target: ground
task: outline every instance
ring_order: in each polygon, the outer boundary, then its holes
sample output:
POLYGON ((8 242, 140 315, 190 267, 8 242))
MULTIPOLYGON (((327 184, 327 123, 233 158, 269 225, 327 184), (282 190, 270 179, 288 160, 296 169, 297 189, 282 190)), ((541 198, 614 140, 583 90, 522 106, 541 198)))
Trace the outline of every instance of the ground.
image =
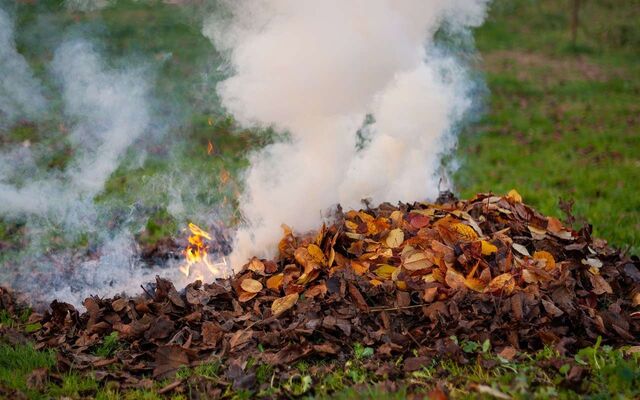
MULTIPOLYGON (((486 74, 485 112, 479 122, 464 130, 455 159, 459 167, 453 179, 461 198, 488 191, 503 193, 516 187, 527 202, 546 214, 562 216, 558 200, 573 201, 574 215, 592 224, 596 235, 635 254, 640 254, 640 142, 640 26, 640 9, 630 1, 583 1, 577 43, 570 43, 568 3, 551 1, 499 1, 492 3, 487 23, 475 33, 479 54, 478 65, 486 74)), ((208 42, 200 35, 196 17, 188 12, 176 12, 174 6, 121 1, 103 13, 67 13, 57 1, 40 2, 58 25, 101 18, 104 29, 96 29, 96 36, 111 34, 106 51, 125 55, 136 49, 156 55, 172 53, 172 61, 161 68, 161 76, 177 76, 181 79, 161 80, 163 93, 174 93, 198 105, 186 119, 191 123, 177 133, 185 140, 176 157, 182 168, 203 171, 204 189, 226 183, 225 170, 233 176, 247 162, 237 155, 254 144, 252 132, 229 136, 232 122, 220 117, 216 109, 205 106, 207 98, 191 98, 185 87, 191 83, 193 66, 216 58, 208 42), (204 150, 209 139, 215 144, 217 157, 212 159, 204 150)), ((479 383, 515 397, 574 398, 578 387, 569 377, 571 371, 552 361, 559 357, 551 349, 505 362, 478 344, 467 344, 474 361, 467 365, 443 362, 413 373, 413 383, 428 391, 439 383, 457 397, 476 397, 479 383), (486 359, 497 362, 497 367, 484 368, 486 359)), ((628 349, 593 348, 585 349, 576 359, 586 370, 580 391, 594 398, 632 398, 640 395, 640 358, 628 349)), ((346 398, 403 398, 403 388, 389 394, 358 367, 366 360, 366 349, 354 349, 354 356, 345 367, 314 382, 314 396, 346 398)), ((0 345, 0 386, 38 398, 26 378, 33 368, 54 366, 53 353, 34 351, 29 345, 17 346, 0 345)), ((167 169, 165 153, 157 149, 142 166, 132 171, 116 171, 101 199, 136 198, 136 178, 167 169)), ((52 397, 80 397, 96 390, 97 381, 65 373, 58 380, 45 383, 45 392, 52 397)), ((153 241, 175 233, 185 221, 174 221, 162 208, 161 200, 157 213, 152 215, 140 240, 153 241)), ((158 382, 150 389, 118 394, 107 387, 98 389, 96 398, 159 398, 158 391, 169 382, 158 382)), ((298 374, 281 393, 307 394, 312 365, 295 365, 298 374)), ((25 125, 8 132, 8 142, 36 141, 48 127, 25 125)), ((36 68, 40 68, 39 41, 28 40, 26 33, 18 44, 36 68)), ((0 220, 0 242, 16 243, 16 221, 0 220)), ((36 18, 27 2, 20 8, 18 25, 27 25, 36 18)), ((197 374, 216 379, 216 365, 183 371, 184 375, 197 374)), ((220 201, 219 197, 205 189, 194 198, 220 201)), ((65 163, 63 155, 50 161, 53 169, 65 163)), ((4 318, 2 325, 16 324, 26 329, 38 329, 4 318)), ((230 392, 229 397, 248 398, 252 393, 230 392)), ((269 382, 269 370, 261 378, 269 382)), ((233 196, 234 187, 224 189, 233 196)))

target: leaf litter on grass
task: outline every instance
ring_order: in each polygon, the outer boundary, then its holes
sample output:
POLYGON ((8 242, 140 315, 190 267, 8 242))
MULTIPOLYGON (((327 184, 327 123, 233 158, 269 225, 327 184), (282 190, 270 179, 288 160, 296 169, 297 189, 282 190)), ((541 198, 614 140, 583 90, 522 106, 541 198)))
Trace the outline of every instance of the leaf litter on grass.
MULTIPOLYGON (((503 360, 513 359, 518 351, 533 351, 552 345, 561 355, 570 354, 601 339, 608 344, 638 344, 640 335, 640 261, 607 246, 605 241, 591 237, 589 226, 577 231, 528 207, 514 190, 504 197, 484 193, 464 202, 445 195, 440 203, 383 204, 378 207, 344 212, 337 210, 334 222, 312 233, 298 235, 284 225, 284 236, 279 245, 279 256, 276 260, 251 259, 236 276, 211 283, 194 282, 178 293, 171 282, 159 278, 139 296, 106 298, 89 297, 84 302, 87 312, 81 313, 69 304, 54 301, 43 314, 34 313, 28 322, 42 327, 29 335, 39 349, 57 349, 59 370, 94 371, 97 381, 116 381, 124 388, 148 386, 149 379, 172 379, 180 368, 224 361, 220 377, 206 379, 207 393, 218 396, 230 384, 234 390, 256 390, 260 385, 251 366, 269 365, 285 379, 295 379, 286 372, 293 363, 310 359, 332 359, 342 363, 352 357, 352 348, 371 349, 366 361, 367 368, 395 376, 418 370, 439 356, 466 363, 469 343, 480 343, 484 353, 492 348, 503 360), (115 331, 122 345, 106 356, 100 350, 115 331)), ((16 313, 10 291, 1 290, 2 309, 16 313)), ((180 390, 186 379, 169 382, 167 391, 180 390)))

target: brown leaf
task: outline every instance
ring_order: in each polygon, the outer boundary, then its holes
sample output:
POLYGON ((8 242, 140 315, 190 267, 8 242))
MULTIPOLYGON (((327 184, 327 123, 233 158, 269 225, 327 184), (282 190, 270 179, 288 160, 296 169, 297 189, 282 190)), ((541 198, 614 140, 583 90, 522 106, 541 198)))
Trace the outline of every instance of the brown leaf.
POLYGON ((158 347, 155 354, 155 367, 153 371, 153 377, 156 379, 165 379, 174 376, 176 371, 182 366, 189 364, 189 359, 187 353, 181 346, 175 345, 164 346, 158 347))
POLYGON ((350 294, 352 298, 355 302, 358 308, 362 311, 367 312, 369 311, 369 307, 366 302, 360 291, 358 290, 354 284, 350 283, 348 285, 348 289, 350 294))
POLYGON ((601 295, 605 293, 613 294, 613 290, 607 281, 599 274, 593 274, 589 273, 589 278, 593 287, 593 293, 597 295, 601 295))

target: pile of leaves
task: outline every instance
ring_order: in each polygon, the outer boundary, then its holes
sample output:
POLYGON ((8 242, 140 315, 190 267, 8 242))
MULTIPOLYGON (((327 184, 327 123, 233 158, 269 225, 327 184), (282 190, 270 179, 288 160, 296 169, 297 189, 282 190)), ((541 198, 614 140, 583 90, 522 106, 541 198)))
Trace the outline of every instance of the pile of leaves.
MULTIPOLYGON (((136 297, 88 298, 83 302, 87 312, 81 313, 71 305, 54 301, 46 312, 32 314, 29 323, 36 327, 30 335, 37 348, 57 349, 59 369, 96 370, 96 378, 134 386, 174 376, 181 367, 223 360, 225 379, 203 383, 219 391, 227 385, 250 388, 257 383, 247 364, 265 363, 283 371, 299 359, 330 358, 339 363, 351 358, 354 345, 373 349, 371 365, 381 373, 399 373, 416 370, 436 356, 466 362, 458 341, 486 343, 505 357, 553 345, 563 355, 592 344, 599 338, 610 344, 638 344, 640 336, 640 261, 607 246, 605 241, 592 238, 588 226, 576 231, 552 217, 545 217, 524 203, 514 190, 504 197, 485 193, 465 202, 450 198, 442 203, 386 204, 358 211, 337 212, 334 223, 310 234, 296 235, 285 225, 277 260, 251 259, 235 277, 210 283, 195 282, 178 292, 171 282, 159 278, 136 297), (118 341, 113 351, 95 352, 115 337, 118 341)), ((15 314, 12 298, 5 290, 0 297, 4 309, 15 314)))

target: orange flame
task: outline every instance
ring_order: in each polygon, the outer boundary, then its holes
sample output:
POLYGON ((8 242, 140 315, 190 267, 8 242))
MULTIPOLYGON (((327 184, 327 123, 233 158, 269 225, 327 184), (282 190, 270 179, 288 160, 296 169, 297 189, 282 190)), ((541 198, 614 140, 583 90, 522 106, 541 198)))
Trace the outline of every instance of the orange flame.
POLYGON ((216 263, 212 263, 209 258, 208 250, 208 246, 204 240, 212 240, 211 235, 193 223, 189 223, 188 226, 191 233, 188 239, 189 243, 184 252, 185 258, 185 263, 178 268, 187 277, 193 276, 195 279, 204 280, 204 271, 206 271, 214 277, 219 276, 221 272, 218 267, 222 267, 227 265, 226 260, 223 256, 222 262, 216 263))

